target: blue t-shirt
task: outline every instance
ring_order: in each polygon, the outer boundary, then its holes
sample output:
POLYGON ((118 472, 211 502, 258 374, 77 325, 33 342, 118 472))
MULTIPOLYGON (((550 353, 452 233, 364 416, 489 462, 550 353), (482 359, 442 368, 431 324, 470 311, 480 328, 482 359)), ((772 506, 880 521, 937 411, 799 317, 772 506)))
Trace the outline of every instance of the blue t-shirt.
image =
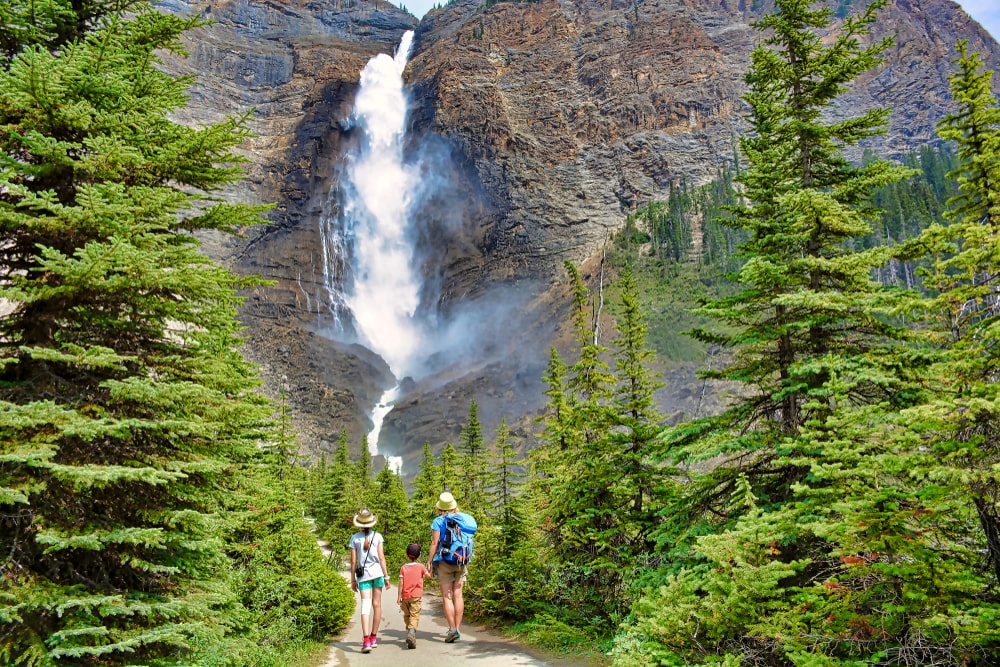
POLYGON ((433 562, 437 562, 440 561, 440 542, 446 530, 446 519, 450 514, 436 516, 431 525, 432 532, 437 530, 438 536, 438 543, 439 547, 433 558, 433 562))

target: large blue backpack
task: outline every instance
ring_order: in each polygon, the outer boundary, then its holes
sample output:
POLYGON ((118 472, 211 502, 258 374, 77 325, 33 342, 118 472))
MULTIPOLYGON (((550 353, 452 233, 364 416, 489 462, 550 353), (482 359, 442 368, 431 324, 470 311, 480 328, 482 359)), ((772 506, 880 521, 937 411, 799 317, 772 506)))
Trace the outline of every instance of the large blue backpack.
POLYGON ((439 545, 438 554, 441 561, 452 565, 464 565, 470 562, 473 556, 474 536, 478 529, 478 525, 473 516, 462 512, 445 515, 445 524, 439 545))

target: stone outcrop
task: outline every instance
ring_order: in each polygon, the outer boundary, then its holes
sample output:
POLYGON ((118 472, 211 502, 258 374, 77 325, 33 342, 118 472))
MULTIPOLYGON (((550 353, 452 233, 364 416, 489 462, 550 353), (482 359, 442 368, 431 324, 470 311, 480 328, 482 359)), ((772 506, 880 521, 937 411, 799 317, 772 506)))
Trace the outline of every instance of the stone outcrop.
MULTIPOLYGON (((671 182, 701 183, 712 178, 721 163, 732 159, 735 138, 741 132, 743 78, 759 34, 749 24, 773 4, 720 0, 660 0, 641 2, 614 0, 545 0, 529 3, 500 2, 486 8, 476 0, 462 0, 427 14, 419 26, 409 74, 415 92, 417 127, 450 139, 472 166, 490 199, 489 215, 474 222, 482 231, 483 271, 487 279, 503 280, 527 273, 551 276, 566 258, 578 262, 589 257, 632 208, 663 197, 671 182)), ((861 78, 840 100, 832 115, 851 115, 879 105, 894 108, 888 135, 869 144, 883 155, 895 157, 936 139, 934 124, 949 111, 948 77, 957 39, 965 38, 1000 69, 1000 52, 992 39, 949 0, 896 0, 884 11, 875 39, 896 32, 897 40, 883 66, 861 78)), ((483 276, 455 275, 450 281, 483 280, 483 276)))
MULTIPOLYGON (((203 124, 254 107, 253 126, 258 136, 247 143, 249 181, 226 195, 254 203, 275 202, 270 225, 248 231, 242 239, 205 238, 208 251, 240 271, 259 274, 276 284, 250 292, 243 315, 248 327, 248 356, 261 365, 271 395, 285 381, 306 450, 316 454, 344 428, 354 439, 367 430, 369 409, 392 380, 381 359, 330 339, 318 220, 330 205, 351 131, 345 128, 362 67, 375 52, 392 53, 404 30, 417 28, 413 52, 405 77, 412 92, 411 149, 437 151, 441 186, 417 217, 426 278, 425 309, 446 318, 471 298, 488 301, 499 287, 518 294, 527 306, 507 318, 484 356, 444 367, 410 385, 383 428, 384 449, 406 457, 409 473, 423 443, 455 442, 471 398, 478 400, 488 433, 504 415, 525 440, 536 427, 529 420, 542 402, 539 380, 547 347, 566 338, 558 327, 568 300, 558 281, 563 260, 591 263, 598 248, 633 208, 662 197, 671 183, 707 181, 732 154, 741 126, 743 77, 758 35, 749 22, 772 8, 769 0, 544 0, 526 3, 456 0, 420 20, 382 0, 223 0, 212 2, 169 0, 158 4, 169 11, 199 14, 216 22, 187 37, 191 58, 166 60, 171 71, 200 75, 182 120, 203 124)), ((893 31, 899 36, 884 65, 860 79, 829 113, 844 116, 875 106, 893 107, 890 131, 872 145, 885 155, 898 155, 935 140, 934 125, 949 109, 948 77, 956 39, 965 38, 1000 71, 1000 48, 950 0, 894 0, 884 13, 876 38, 893 31)), ((704 399, 690 369, 675 369, 661 398, 666 414, 695 413, 704 399)))

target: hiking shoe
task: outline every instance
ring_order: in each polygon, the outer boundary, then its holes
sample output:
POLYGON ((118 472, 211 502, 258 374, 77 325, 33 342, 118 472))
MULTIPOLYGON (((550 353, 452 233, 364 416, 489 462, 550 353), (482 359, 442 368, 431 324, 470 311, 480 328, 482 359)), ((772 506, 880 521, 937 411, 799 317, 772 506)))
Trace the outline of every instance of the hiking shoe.
POLYGON ((456 629, 450 629, 446 634, 444 641, 447 643, 452 643, 460 638, 460 632, 456 629))
POLYGON ((406 640, 406 644, 409 649, 414 649, 416 646, 416 639, 414 630, 410 630, 407 634, 406 640))
POLYGON ((377 647, 378 645, 377 637, 374 633, 370 637, 370 648, 373 649, 377 647))
POLYGON ((369 653, 371 650, 371 638, 366 636, 363 642, 362 653, 369 653))

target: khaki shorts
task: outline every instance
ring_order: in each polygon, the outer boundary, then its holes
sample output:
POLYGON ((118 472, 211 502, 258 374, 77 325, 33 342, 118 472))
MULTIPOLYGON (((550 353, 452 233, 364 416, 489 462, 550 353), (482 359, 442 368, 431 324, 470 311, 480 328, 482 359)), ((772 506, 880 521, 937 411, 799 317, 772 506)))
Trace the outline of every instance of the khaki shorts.
POLYGON ((454 565, 439 561, 437 564, 437 577, 440 584, 449 584, 457 582, 464 582, 467 577, 467 567, 464 565, 454 565))
POLYGON ((404 620, 407 630, 414 630, 418 629, 420 616, 422 607, 422 598, 408 598, 401 601, 401 607, 403 612, 404 620))

